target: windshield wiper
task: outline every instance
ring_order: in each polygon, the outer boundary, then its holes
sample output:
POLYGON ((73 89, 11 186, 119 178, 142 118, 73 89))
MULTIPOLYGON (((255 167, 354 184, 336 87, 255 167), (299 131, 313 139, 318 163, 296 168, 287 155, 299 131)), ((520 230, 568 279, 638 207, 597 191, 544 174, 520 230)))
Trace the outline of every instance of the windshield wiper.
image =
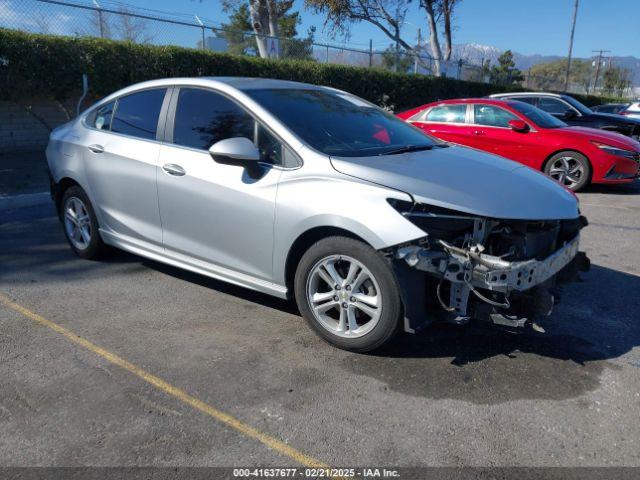
POLYGON ((443 144, 434 144, 432 145, 408 145, 395 149, 378 154, 381 155, 391 155, 412 152, 426 150, 430 150, 436 147, 440 148, 447 146, 443 144))

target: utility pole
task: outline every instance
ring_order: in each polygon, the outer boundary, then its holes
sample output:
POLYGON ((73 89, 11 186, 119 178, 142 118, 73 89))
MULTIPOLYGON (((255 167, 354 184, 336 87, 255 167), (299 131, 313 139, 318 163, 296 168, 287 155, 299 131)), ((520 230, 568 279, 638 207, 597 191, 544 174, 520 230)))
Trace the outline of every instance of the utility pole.
POLYGON ((418 28, 417 33, 417 50, 415 54, 414 63, 414 74, 417 74, 418 70, 418 62, 419 58, 418 57, 421 50, 421 30, 422 29, 418 28))
POLYGON ((568 53, 567 66, 565 78, 564 89, 565 93, 567 91, 569 79, 571 64, 574 35, 578 8, 579 4, 579 0, 575 0, 570 38, 569 49, 568 53))
POLYGON ((372 43, 372 39, 370 39, 369 44, 369 67, 372 67, 373 54, 372 43))
POLYGON ((597 84, 599 77, 600 68, 602 63, 602 59, 603 53, 610 53, 610 50, 595 50, 591 51, 594 53, 598 53, 598 58, 596 62, 596 69, 594 83, 593 88, 593 92, 596 93, 597 84))

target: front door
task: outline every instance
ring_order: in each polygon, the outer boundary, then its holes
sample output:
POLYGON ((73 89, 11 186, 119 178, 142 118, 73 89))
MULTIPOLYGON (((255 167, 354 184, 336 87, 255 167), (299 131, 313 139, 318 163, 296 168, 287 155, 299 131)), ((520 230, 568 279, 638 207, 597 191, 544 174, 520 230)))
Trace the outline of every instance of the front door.
POLYGON ((168 120, 167 141, 161 147, 157 173, 158 194, 163 233, 163 243, 168 253, 183 255, 238 272, 269 280, 272 274, 273 229, 276 194, 281 170, 278 166, 278 141, 236 102, 220 93, 207 89, 182 87, 174 91, 172 101, 175 105, 175 117, 168 120), (208 150, 215 142, 232 137, 246 137, 256 142, 262 153, 264 162, 261 166, 261 174, 253 179, 242 165, 221 164, 213 160, 208 150))

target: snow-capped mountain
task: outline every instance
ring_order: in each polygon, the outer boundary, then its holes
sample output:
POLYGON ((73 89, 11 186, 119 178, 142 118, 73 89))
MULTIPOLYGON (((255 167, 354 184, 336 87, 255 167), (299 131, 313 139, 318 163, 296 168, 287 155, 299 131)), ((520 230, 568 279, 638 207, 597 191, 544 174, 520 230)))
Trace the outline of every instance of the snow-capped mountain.
MULTIPOLYGON (((455 44, 452 49, 452 58, 457 60, 462 59, 471 64, 481 65, 482 61, 486 62, 491 59, 491 64, 496 64, 498 57, 505 51, 496 47, 474 43, 455 44)), ((537 64, 556 61, 567 57, 556 55, 523 54, 513 51, 515 65, 518 69, 525 71, 537 64)), ((634 86, 640 86, 640 59, 632 56, 620 57, 613 56, 612 63, 616 66, 626 68, 630 70, 632 75, 632 82, 634 86)))

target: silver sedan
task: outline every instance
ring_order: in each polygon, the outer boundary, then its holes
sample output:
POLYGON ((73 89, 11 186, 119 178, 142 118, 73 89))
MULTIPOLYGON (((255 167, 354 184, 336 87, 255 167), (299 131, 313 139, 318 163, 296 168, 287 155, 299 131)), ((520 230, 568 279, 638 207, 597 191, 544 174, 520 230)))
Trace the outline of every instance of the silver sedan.
POLYGON ((361 352, 381 347, 399 330, 413 333, 439 318, 461 324, 476 319, 510 327, 536 326, 540 312, 549 313, 556 281, 569 280, 588 262, 578 251, 579 231, 585 224, 575 196, 548 178, 519 164, 495 156, 441 142, 362 99, 337 89, 283 81, 240 78, 176 78, 139 83, 110 95, 52 133, 47 150, 53 196, 71 248, 82 258, 95 258, 107 253, 111 246, 178 267, 283 298, 294 297, 303 316, 319 335, 339 347, 361 352))

